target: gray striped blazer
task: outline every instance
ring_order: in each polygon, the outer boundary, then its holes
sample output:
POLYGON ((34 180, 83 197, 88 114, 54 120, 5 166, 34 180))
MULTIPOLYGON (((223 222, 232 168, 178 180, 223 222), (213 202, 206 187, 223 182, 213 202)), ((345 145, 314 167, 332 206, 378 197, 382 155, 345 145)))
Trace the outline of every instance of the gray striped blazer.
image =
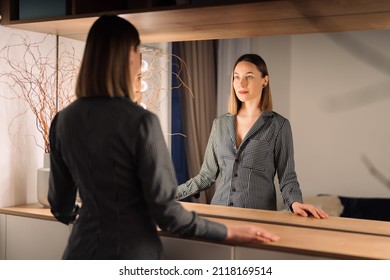
POLYGON ((70 222, 74 216, 74 205, 78 189, 83 203, 77 219, 73 227, 63 258, 68 259, 157 259, 162 258, 162 247, 156 227, 185 236, 194 236, 221 241, 226 237, 227 231, 224 225, 202 219, 194 213, 185 210, 175 199, 175 191, 177 183, 172 164, 163 136, 158 118, 152 113, 133 103, 128 98, 80 98, 55 116, 50 128, 51 168, 49 191, 49 200, 52 212, 57 219, 64 223, 70 222))
POLYGON ((176 198, 181 199, 209 188, 216 180, 218 176, 216 191, 210 204, 270 210, 277 210, 274 180, 277 171, 281 194, 285 205, 289 208, 294 201, 302 202, 302 195, 295 171, 293 153, 293 142, 290 124, 288 120, 275 112, 263 112, 243 140, 240 146, 236 148, 236 132, 235 127, 236 115, 226 114, 214 120, 208 144, 205 152, 204 161, 199 174, 177 188, 176 198))

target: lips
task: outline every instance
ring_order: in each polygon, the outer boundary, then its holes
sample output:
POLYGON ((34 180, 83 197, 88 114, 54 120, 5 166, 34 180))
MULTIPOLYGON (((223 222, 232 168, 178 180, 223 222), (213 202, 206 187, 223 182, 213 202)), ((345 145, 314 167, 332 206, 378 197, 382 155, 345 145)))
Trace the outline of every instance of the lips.
POLYGON ((239 94, 246 94, 250 91, 238 91, 239 94))

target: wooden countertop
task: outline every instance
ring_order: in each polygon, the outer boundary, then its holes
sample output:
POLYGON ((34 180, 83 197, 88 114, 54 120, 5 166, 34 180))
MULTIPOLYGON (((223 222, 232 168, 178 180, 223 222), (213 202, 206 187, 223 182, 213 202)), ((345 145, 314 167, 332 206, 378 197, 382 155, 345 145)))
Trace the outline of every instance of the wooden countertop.
MULTIPOLYGON (((326 220, 321 220, 310 218, 298 217, 291 213, 248 209, 190 203, 181 203, 187 210, 196 211, 200 215, 212 220, 226 224, 254 224, 264 228, 282 237, 278 242, 266 244, 228 244, 243 247, 254 248, 277 251, 340 259, 390 259, 390 247, 389 222, 372 221, 331 217, 326 220)), ((1 208, 0 213, 54 221, 55 219, 50 212, 50 208, 45 208, 38 204, 30 204, 20 206, 1 208)), ((174 236, 170 234, 162 232, 161 234, 167 236, 174 236)))
POLYGON ((249 247, 269 250, 280 251, 298 254, 318 256, 327 258, 344 259, 390 259, 390 237, 379 236, 339 231, 289 226, 275 224, 248 222, 228 219, 210 218, 212 220, 226 224, 251 224, 262 227, 280 236, 280 240, 276 242, 265 244, 246 244, 242 247, 249 247))
POLYGON ((50 208, 44 207, 40 204, 38 203, 34 203, 36 204, 30 204, 14 206, 12 207, 0 208, 0 214, 4 214, 11 215, 20 216, 39 219, 56 221, 56 220, 50 211, 50 208))
POLYGON ((390 223, 385 221, 379 221, 358 219, 337 217, 330 217, 327 219, 316 219, 312 217, 301 217, 288 212, 284 212, 270 211, 253 209, 230 207, 195 203, 181 202, 184 208, 190 211, 194 211, 205 217, 212 217, 237 220, 276 224, 281 225, 286 225, 300 227, 306 227, 316 229, 322 229, 347 232, 369 234, 390 237, 390 223))
POLYGON ((193 203, 188 203, 182 202, 183 207, 188 210, 197 212, 199 215, 226 224, 237 224, 248 223, 260 226, 282 237, 278 242, 267 244, 249 244, 245 246, 275 250, 319 256, 340 259, 390 259, 390 222, 334 217, 330 217, 327 219, 316 219, 312 217, 301 217, 291 213, 231 207, 193 203))

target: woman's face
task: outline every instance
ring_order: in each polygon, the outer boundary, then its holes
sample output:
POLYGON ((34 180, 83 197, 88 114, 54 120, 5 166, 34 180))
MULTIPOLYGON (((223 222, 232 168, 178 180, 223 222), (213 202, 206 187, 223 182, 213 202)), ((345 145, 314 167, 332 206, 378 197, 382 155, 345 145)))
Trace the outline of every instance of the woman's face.
POLYGON ((262 77, 262 75, 255 65, 247 61, 240 61, 236 66, 233 73, 233 87, 235 91, 237 98, 242 102, 255 102, 260 103, 261 95, 263 87, 268 84, 268 76, 262 77))
POLYGON ((134 84, 133 82, 134 87, 134 91, 137 103, 140 104, 142 100, 141 85, 142 78, 141 73, 141 68, 139 68, 138 72, 135 79, 134 84))
POLYGON ((135 94, 138 90, 140 93, 141 83, 141 57, 139 47, 135 48, 137 49, 131 48, 129 57, 130 63, 130 71, 131 79, 133 87, 133 91, 135 94))

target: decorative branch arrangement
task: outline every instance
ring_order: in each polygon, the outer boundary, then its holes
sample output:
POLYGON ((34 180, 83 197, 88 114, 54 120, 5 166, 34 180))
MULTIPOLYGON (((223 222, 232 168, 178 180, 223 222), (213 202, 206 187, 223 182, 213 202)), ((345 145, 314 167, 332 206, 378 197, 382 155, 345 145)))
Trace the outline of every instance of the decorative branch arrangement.
MULTIPOLYGON (((16 35, 14 34, 11 39, 16 42, 5 46, 0 51, 0 63, 8 65, 10 70, 4 73, 0 73, 0 82, 5 83, 10 90, 10 94, 2 97, 10 99, 19 99, 25 101, 36 118, 36 126, 43 139, 43 146, 35 139, 36 143, 46 152, 50 152, 49 141, 49 132, 50 124, 56 113, 70 103, 74 98, 73 90, 80 64, 80 61, 76 54, 74 49, 68 50, 63 45, 58 43, 58 37, 56 37, 56 46, 50 50, 45 52, 42 50, 47 44, 48 38, 53 38, 53 35, 46 35, 41 42, 31 42, 28 36, 16 35), (14 59, 15 55, 18 51, 23 53, 19 59, 14 59)), ((28 111, 16 115, 15 119, 28 111)))
POLYGON ((171 87, 171 90, 182 87, 186 88, 193 98, 195 98, 193 92, 183 80, 181 76, 186 75, 188 79, 190 79, 188 75, 188 67, 184 60, 178 56, 170 53, 162 51, 164 50, 147 47, 141 47, 142 57, 148 61, 148 67, 142 73, 142 80, 147 82, 148 87, 143 93, 143 101, 146 101, 147 108, 155 110, 159 110, 161 100, 163 100, 170 90, 163 87, 164 73, 169 77, 175 77, 179 82, 177 86, 171 87), (161 63, 162 59, 160 58, 164 58, 165 62, 161 63), (175 71, 171 70, 174 68, 178 70, 175 71))
MULTIPOLYGON (((145 82, 146 87, 142 90, 142 100, 148 109, 158 113, 160 109, 161 102, 166 99, 167 94, 173 90, 179 88, 184 87, 189 94, 191 94, 192 98, 195 98, 194 94, 191 88, 184 82, 183 77, 190 81, 189 71, 186 62, 180 57, 174 54, 166 52, 161 49, 151 48, 153 47, 142 46, 141 50, 143 61, 148 61, 147 65, 144 70, 144 64, 141 69, 142 73, 142 81, 145 82), (174 77, 177 81, 177 85, 173 86, 169 89, 164 87, 164 81, 166 80, 166 76, 170 78, 174 77)), ((181 133, 163 133, 172 136, 179 136, 186 137, 186 135, 181 133)))
MULTIPOLYGON (((55 37, 56 41, 55 47, 48 50, 47 46, 53 43, 53 35, 48 34, 40 41, 32 43, 28 35, 13 34, 8 44, 0 50, 0 63, 8 66, 9 70, 0 74, 0 82, 6 84, 10 91, 7 95, 0 95, 0 97, 11 99, 17 99, 25 101, 28 106, 26 110, 16 115, 9 127, 9 132, 11 137, 10 129, 16 119, 24 114, 29 110, 34 114, 36 121, 36 127, 41 135, 43 142, 35 140, 36 144, 46 152, 50 152, 49 141, 49 130, 51 122, 56 113, 72 102, 75 98, 74 89, 78 72, 81 62, 73 47, 68 48, 55 37), (15 53, 21 53, 18 57, 15 53)), ((168 77, 175 76, 179 81, 178 87, 184 86, 193 97, 192 91, 181 79, 183 73, 188 75, 187 64, 179 57, 154 48, 143 47, 141 51, 149 59, 149 67, 142 74, 142 79, 148 83, 148 88, 143 95, 149 110, 159 111, 161 102, 170 90, 164 86, 165 72, 168 77), (175 63, 177 71, 172 71, 171 63, 175 63)))

